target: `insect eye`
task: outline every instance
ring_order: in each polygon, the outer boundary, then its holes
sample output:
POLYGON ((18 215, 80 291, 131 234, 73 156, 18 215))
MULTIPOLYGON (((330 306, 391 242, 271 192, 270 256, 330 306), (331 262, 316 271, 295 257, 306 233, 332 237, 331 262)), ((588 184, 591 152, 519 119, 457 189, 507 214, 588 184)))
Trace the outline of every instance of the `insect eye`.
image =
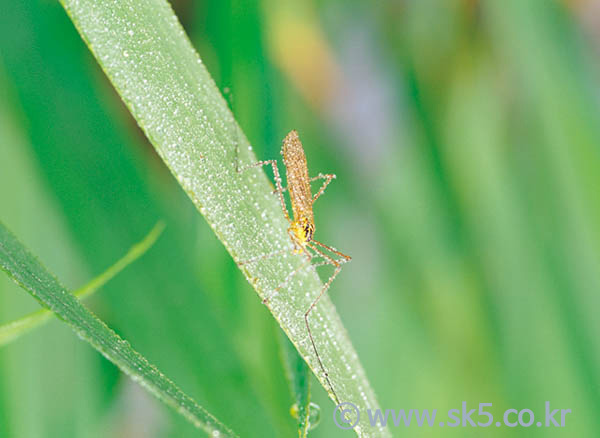
POLYGON ((313 230, 311 225, 309 224, 307 224, 304 229, 305 236, 308 240, 309 239, 312 237, 313 230))

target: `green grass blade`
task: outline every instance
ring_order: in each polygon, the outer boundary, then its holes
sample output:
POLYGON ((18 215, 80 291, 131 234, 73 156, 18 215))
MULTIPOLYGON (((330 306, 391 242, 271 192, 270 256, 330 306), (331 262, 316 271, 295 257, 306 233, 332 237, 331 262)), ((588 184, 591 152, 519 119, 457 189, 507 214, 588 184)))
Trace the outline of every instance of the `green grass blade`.
MULTIPOLYGON (((78 299, 83 299, 91 295, 105 284, 121 271, 140 257, 153 245, 161 234, 165 227, 164 222, 158 222, 143 240, 133 245, 123 257, 101 274, 73 293, 78 299)), ((40 326, 52 317, 53 313, 46 309, 41 309, 25 316, 0 326, 0 347, 5 345, 11 342, 20 336, 27 333, 35 328, 40 326)))
MULTIPOLYGON (((235 170, 235 146, 239 143, 243 163, 255 162, 256 158, 234 120, 224 100, 188 39, 168 3, 163 0, 126 0, 118 2, 107 0, 61 0, 77 28, 136 120, 174 175, 236 261, 246 260, 291 246, 287 231, 288 225, 272 192, 273 188, 262 169, 255 169, 239 174, 235 170)), ((315 271, 307 270, 298 274, 284 291, 271 295, 292 270, 302 262, 302 256, 291 255, 244 266, 244 273, 261 298, 270 297, 268 305, 270 311, 313 371, 325 389, 329 389, 307 336, 303 315, 324 285, 315 271)), ((311 315, 311 323, 317 347, 340 400, 354 403, 363 414, 355 430, 364 437, 390 436, 387 430, 369 425, 367 409, 378 409, 378 403, 352 345, 331 301, 325 296, 311 315)))
POLYGON ((294 400, 294 404, 291 410, 291 415, 297 419, 299 438, 306 438, 309 428, 311 425, 309 421, 310 415, 315 413, 311 412, 311 408, 316 410, 319 409, 316 405, 311 406, 310 399, 310 379, 309 368, 297 351, 287 338, 281 335, 280 340, 281 349, 286 376, 289 382, 292 395, 294 400))
POLYGON ((218 437, 232 437, 236 436, 232 431, 221 423, 182 391, 139 353, 133 349, 129 343, 121 338, 85 307, 52 275, 42 265, 16 238, 4 225, 0 223, 0 267, 18 284, 32 295, 40 304, 53 312, 73 329, 80 337, 88 342, 108 359, 159 399, 175 409, 196 427, 218 437))

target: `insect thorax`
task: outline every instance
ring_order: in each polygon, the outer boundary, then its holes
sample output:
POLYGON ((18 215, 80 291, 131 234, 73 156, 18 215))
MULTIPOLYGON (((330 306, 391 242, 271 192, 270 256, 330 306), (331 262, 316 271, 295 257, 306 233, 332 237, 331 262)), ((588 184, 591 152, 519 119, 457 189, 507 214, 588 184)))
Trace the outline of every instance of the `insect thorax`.
POLYGON ((314 223, 307 217, 301 217, 301 218, 292 222, 290 229, 298 243, 303 246, 312 240, 315 229, 314 223))

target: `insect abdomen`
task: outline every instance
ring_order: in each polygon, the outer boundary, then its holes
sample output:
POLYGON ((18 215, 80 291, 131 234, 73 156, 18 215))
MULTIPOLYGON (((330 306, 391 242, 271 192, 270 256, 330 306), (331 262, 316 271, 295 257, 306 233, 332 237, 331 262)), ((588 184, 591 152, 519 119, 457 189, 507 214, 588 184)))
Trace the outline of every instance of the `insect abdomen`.
POLYGON ((302 217, 308 217, 312 223, 313 218, 312 209, 312 197, 307 167, 306 157, 300 140, 297 131, 293 130, 284 138, 282 152, 284 164, 286 168, 287 184, 292 206, 293 214, 295 219, 302 217))

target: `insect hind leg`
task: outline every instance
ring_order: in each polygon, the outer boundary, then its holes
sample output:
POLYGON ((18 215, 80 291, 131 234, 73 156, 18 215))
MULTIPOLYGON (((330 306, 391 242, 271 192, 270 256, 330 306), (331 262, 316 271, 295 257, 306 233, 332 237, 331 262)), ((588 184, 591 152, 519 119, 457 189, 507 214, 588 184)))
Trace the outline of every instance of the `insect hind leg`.
POLYGON ((325 179, 324 183, 322 185, 318 191, 313 197, 312 201, 313 203, 324 193, 326 188, 332 180, 336 178, 336 174, 319 174, 318 176, 312 179, 312 180, 321 179, 325 179))
POLYGON ((341 270, 342 264, 351 260, 350 256, 348 256, 333 248, 314 240, 307 245, 320 256, 324 258, 324 262, 314 265, 315 267, 322 265, 330 264, 335 267, 334 272, 323 286, 315 299, 311 303, 304 315, 305 323, 313 351, 316 357, 324 378, 338 406, 340 401, 327 372, 317 349, 309 322, 309 316, 325 293, 326 293, 334 280, 341 270), (329 256, 315 246, 315 244, 324 248, 340 257, 336 259, 329 256))
POLYGON ((316 299, 312 302, 308 310, 305 312, 304 317, 305 323, 311 344, 320 368, 327 383, 335 399, 337 405, 339 405, 340 401, 329 377, 329 374, 326 370, 315 343, 311 328, 310 327, 309 318, 310 314, 313 310, 318 302, 328 289, 331 283, 339 273, 341 270, 341 265, 337 265, 333 274, 325 285, 324 285, 316 299))
MULTIPOLYGON (((325 174, 319 173, 318 175, 309 179, 309 183, 320 179, 324 179, 326 180, 317 192, 313 197, 312 202, 314 203, 324 192, 326 188, 333 179, 337 179, 335 174, 325 174)), ((283 193, 289 189, 287 187, 283 187, 281 190, 283 193)), ((276 193, 280 189, 277 189, 273 192, 276 193)))

